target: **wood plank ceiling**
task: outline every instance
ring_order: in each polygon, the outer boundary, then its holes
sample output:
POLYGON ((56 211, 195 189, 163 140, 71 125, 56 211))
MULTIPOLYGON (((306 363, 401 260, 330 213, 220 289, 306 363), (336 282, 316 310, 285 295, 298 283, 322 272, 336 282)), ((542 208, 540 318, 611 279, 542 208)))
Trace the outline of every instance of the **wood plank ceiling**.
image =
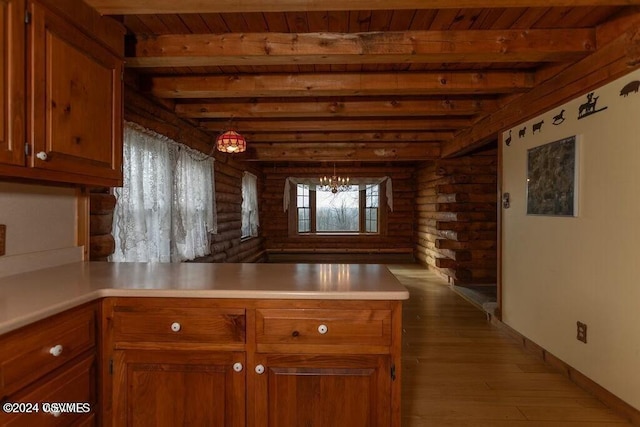
POLYGON ((214 136, 230 125, 247 137, 250 149, 244 158, 259 161, 410 161, 440 158, 441 146, 467 132, 473 123, 598 48, 596 28, 624 11, 635 0, 547 0, 541 8, 539 0, 440 0, 428 2, 423 0, 326 0, 218 1, 186 0, 86 0, 104 14, 123 15, 123 21, 129 32, 127 71, 136 75, 152 95, 166 100, 179 116, 189 119, 214 136))

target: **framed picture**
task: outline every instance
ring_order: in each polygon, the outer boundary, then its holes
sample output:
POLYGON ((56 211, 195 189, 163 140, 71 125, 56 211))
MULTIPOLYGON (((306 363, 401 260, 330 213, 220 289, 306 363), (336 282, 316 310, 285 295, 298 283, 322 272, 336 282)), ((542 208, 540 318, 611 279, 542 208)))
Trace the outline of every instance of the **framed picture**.
POLYGON ((527 215, 566 216, 577 216, 577 138, 576 135, 530 149, 527 154, 527 215))

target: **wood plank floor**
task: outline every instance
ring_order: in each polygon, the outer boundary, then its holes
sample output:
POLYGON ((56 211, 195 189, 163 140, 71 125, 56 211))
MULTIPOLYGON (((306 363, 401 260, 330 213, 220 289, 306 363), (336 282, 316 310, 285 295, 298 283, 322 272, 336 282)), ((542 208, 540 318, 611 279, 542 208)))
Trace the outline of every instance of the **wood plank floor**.
POLYGON ((403 369, 403 427, 443 426, 470 427, 482 426, 509 427, 595 427, 632 425, 559 373, 522 349, 517 343, 488 322, 484 313, 451 290, 445 282, 420 265, 390 265, 390 269, 409 290, 412 297, 404 304, 403 369))

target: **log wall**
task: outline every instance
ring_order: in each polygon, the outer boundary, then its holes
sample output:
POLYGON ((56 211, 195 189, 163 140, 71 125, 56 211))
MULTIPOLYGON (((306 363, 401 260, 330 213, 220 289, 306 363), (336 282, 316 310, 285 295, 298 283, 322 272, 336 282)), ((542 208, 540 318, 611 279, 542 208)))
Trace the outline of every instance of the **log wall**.
MULTIPOLYGON (((413 262, 414 209, 415 183, 414 179, 415 163, 410 165, 399 163, 381 165, 377 164, 338 164, 337 173, 342 176, 376 177, 391 176, 394 199, 394 212, 387 211, 387 223, 386 232, 379 235, 345 236, 289 236, 288 213, 283 211, 283 194, 286 177, 316 177, 333 174, 333 165, 315 164, 311 165, 291 163, 287 165, 265 164, 263 168, 264 182, 260 190, 260 214, 265 246, 270 262, 413 262)), ((386 205, 380 209, 387 209, 386 205)))
POLYGON ((452 159, 445 159, 423 164, 417 169, 416 220, 417 228, 415 252, 415 258, 455 285, 495 284, 497 279, 497 150, 493 149, 479 153, 452 159))
POLYGON ((106 261, 108 257, 115 251, 115 242, 112 233, 113 215, 116 203, 116 198, 110 193, 110 188, 93 188, 90 192, 89 205, 90 203, 90 227, 89 232, 90 236, 89 249, 89 259, 92 261, 106 261))

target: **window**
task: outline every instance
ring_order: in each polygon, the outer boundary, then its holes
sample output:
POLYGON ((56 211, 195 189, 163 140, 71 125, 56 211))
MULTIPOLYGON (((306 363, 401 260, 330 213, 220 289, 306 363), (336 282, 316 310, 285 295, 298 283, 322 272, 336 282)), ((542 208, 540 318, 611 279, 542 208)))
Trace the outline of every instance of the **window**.
POLYGON ((339 233, 340 232, 360 232, 359 218, 360 192, 358 186, 350 186, 345 190, 334 194, 329 191, 320 191, 317 186, 314 192, 316 199, 316 230, 318 233, 327 232, 339 233))
POLYGON ((242 223, 241 227, 242 231, 242 238, 254 237, 258 236, 258 228, 259 224, 258 211, 257 188, 257 177, 249 172, 244 172, 242 180, 242 223))
POLYGON ((367 185, 365 189, 365 206, 364 204, 365 216, 364 220, 365 222, 365 228, 366 232, 371 233, 378 233, 378 221, 379 215, 378 211, 379 203, 379 185, 367 185))
POLYGON ((310 194, 309 185, 301 184, 297 184, 297 216, 298 232, 302 233, 311 231, 311 217, 310 194))
POLYGON ((377 234, 381 232, 379 212, 381 187, 385 185, 376 181, 376 183, 363 183, 356 185, 351 185, 347 190, 336 193, 320 190, 318 185, 311 183, 299 183, 292 187, 291 200, 295 200, 295 209, 291 209, 291 215, 295 215, 291 222, 295 227, 295 232, 299 234, 377 234))
POLYGON ((117 261, 156 262, 183 261, 210 254, 209 234, 216 232, 213 172, 213 161, 198 152, 156 133, 131 123, 125 123, 123 168, 124 186, 114 190, 118 201, 114 212, 113 233, 117 248, 109 260, 117 261))

